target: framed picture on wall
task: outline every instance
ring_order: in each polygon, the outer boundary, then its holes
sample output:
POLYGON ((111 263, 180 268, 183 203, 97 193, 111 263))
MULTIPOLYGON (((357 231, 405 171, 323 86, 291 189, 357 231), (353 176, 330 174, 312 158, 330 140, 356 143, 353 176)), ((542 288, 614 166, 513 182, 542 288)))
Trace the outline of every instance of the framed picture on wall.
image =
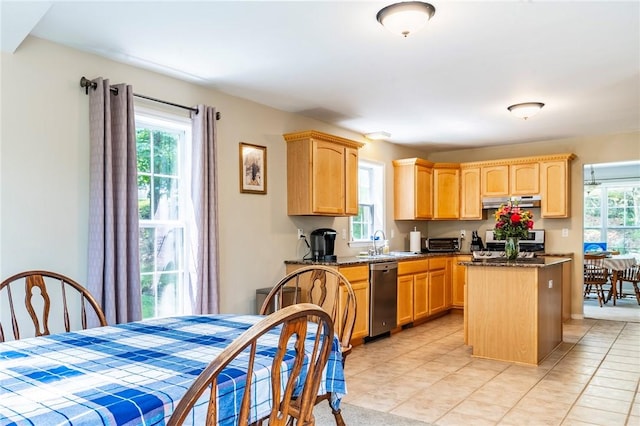
POLYGON ((266 147, 241 142, 239 145, 240 192, 245 193, 266 194, 267 190, 267 156, 266 147))

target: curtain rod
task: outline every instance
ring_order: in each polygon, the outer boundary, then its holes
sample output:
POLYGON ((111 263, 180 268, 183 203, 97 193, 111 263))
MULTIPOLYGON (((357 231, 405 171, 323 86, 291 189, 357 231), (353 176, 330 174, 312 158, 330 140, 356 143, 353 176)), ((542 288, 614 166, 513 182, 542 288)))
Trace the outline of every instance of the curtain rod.
MULTIPOLYGON (((184 109, 189 110, 198 114, 198 109, 170 102, 147 96, 139 94, 134 93, 133 96, 160 103, 184 109)), ((83 76, 80 81, 80 86, 85 88, 85 93, 88 94, 88 89, 90 88, 97 89, 97 83, 90 80, 83 76)), ((111 92, 117 95, 118 93, 118 88, 110 87, 111 92)), ((216 120, 220 120, 221 116, 220 112, 216 112, 216 120)))

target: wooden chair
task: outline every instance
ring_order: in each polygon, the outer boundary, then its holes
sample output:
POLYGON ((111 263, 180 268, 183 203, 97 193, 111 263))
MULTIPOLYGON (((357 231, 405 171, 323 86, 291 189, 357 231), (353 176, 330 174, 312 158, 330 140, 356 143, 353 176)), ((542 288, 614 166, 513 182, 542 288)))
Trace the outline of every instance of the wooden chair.
MULTIPOLYGON (((277 283, 266 297, 260 311, 261 315, 268 314, 273 308, 278 309, 285 305, 285 302, 294 303, 312 303, 321 307, 329 314, 334 323, 335 330, 341 343, 343 365, 352 348, 350 341, 354 328, 356 316, 356 301, 354 292, 348 279, 336 269, 319 265, 314 265, 298 269, 290 273, 277 283)), ((317 397, 316 405, 323 400, 328 400, 338 426, 345 426, 340 409, 335 409, 331 404, 331 392, 317 397)))
POLYGON ((104 314, 93 296, 82 286, 70 278, 54 272, 37 270, 33 270, 16 274, 4 280, 0 285, 0 304, 9 305, 8 315, 0 316, 0 342, 5 342, 5 337, 2 320, 10 320, 14 339, 47 335, 58 332, 68 332, 74 329, 87 329, 87 310, 92 311, 101 326, 107 325, 104 314), (14 299, 19 300, 24 300, 24 308, 14 303, 14 299), (28 317, 33 328, 30 327, 28 317))
POLYGON ((623 282, 629 282, 632 284, 638 304, 640 305, 640 291, 638 285, 640 281, 640 265, 635 265, 622 271, 619 271, 618 276, 618 282, 620 283, 620 287, 619 296, 623 298, 623 282))
MULTIPOLYGON (((310 304, 297 304, 273 313, 251 327, 235 340, 203 370, 179 402, 167 423, 168 426, 182 425, 202 394, 209 388, 206 418, 206 425, 218 425, 218 377, 225 374, 225 369, 230 363, 235 362, 230 368, 237 369, 244 364, 243 370, 246 374, 246 382, 235 391, 242 394, 234 398, 240 403, 238 407, 238 425, 248 425, 251 399, 251 392, 254 388, 254 364, 257 350, 265 349, 260 344, 260 337, 282 325, 277 350, 273 356, 271 371, 272 408, 268 420, 270 426, 292 424, 295 417, 297 425, 315 425, 313 409, 325 366, 328 360, 334 337, 332 321, 328 314, 317 306, 310 304), (305 349, 309 321, 316 322, 318 326, 301 394, 295 399, 293 393, 297 386, 306 356, 305 349), (280 382, 283 378, 282 368, 285 357, 291 357, 290 342, 295 347, 295 360, 284 385, 280 382), (242 353, 246 353, 249 347, 249 356, 237 357, 242 353)), ((262 420, 251 424, 261 424, 262 420)))
POLYGON ((584 295, 585 299, 590 293, 596 293, 600 307, 602 307, 606 300, 605 291, 603 286, 610 284, 609 279, 609 272, 603 265, 604 254, 585 254, 583 270, 584 274, 584 295))

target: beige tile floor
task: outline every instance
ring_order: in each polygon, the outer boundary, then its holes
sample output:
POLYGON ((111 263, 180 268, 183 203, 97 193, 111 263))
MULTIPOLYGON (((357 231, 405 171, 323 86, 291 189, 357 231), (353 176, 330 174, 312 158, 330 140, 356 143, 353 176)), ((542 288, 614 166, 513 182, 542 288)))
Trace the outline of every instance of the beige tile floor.
POLYGON ((640 377, 640 323, 587 319, 570 321, 564 324, 563 343, 538 367, 475 358, 471 357, 471 348, 463 344, 463 318, 461 314, 454 313, 382 339, 355 348, 345 364, 348 392, 343 401, 347 403, 440 425, 640 425, 640 399, 638 392, 640 377))

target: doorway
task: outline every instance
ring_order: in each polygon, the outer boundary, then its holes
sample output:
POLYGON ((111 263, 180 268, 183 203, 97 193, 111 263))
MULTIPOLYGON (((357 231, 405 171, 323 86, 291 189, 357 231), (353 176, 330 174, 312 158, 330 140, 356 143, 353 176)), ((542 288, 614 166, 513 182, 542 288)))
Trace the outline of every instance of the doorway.
MULTIPOLYGON (((635 257, 636 263, 640 262, 640 161, 628 161, 625 162, 588 164, 584 166, 584 190, 583 245, 584 251, 601 251, 608 255, 616 254, 635 257)), ((626 282, 623 293, 624 297, 616 300, 616 306, 610 301, 601 308, 596 297, 585 298, 583 304, 585 318, 640 322, 640 309, 631 286, 626 282)))

